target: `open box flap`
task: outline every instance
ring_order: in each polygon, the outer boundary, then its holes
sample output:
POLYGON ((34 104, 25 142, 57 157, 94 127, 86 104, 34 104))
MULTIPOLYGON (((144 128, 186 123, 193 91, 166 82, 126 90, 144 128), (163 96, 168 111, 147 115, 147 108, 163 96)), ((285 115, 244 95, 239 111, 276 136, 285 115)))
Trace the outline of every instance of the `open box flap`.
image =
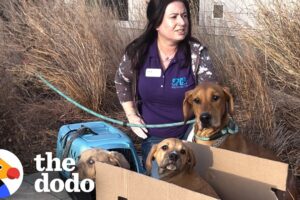
POLYGON ((199 170, 200 174, 204 173, 206 169, 210 169, 216 171, 220 171, 224 173, 232 174, 239 177, 252 180, 270 185, 273 188, 279 189, 285 192, 286 188, 286 182, 288 174, 288 164, 276 161, 261 158, 249 155, 239 153, 218 148, 210 147, 189 142, 188 144, 193 150, 195 154, 197 162, 196 168, 199 170))
POLYGON ((140 174, 124 169, 102 163, 96 163, 96 170, 97 174, 96 183, 96 190, 97 200, 142 200, 140 199, 147 200, 211 200, 216 199, 205 195, 194 192, 172 184, 162 181, 140 174))
POLYGON ((193 143, 187 143, 194 151, 197 162, 196 168, 201 175, 210 183, 221 197, 226 200, 232 200, 239 199, 248 200, 263 199, 276 200, 277 198, 271 188, 275 188, 284 191, 286 190, 286 183, 288 172, 288 164, 239 153, 218 148, 210 147, 193 143))

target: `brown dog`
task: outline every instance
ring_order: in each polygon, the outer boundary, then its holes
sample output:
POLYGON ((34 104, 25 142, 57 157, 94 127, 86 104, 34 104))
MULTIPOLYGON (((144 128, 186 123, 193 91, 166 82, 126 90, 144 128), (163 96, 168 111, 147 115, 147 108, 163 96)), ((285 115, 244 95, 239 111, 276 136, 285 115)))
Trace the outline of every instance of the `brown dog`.
POLYGON ((219 132, 228 124, 229 120, 228 114, 233 114, 234 108, 233 98, 229 91, 228 87, 222 87, 216 84, 210 83, 207 82, 197 86, 195 89, 186 92, 185 97, 183 104, 183 109, 184 119, 185 123, 194 113, 196 121, 195 123, 194 130, 193 141, 202 144, 213 146, 215 141, 213 140, 201 140, 201 138, 209 138, 215 134, 219 132))
POLYGON ((218 196, 211 186, 194 171, 194 167, 196 163, 195 157, 191 149, 187 146, 180 140, 175 138, 168 138, 159 143, 160 144, 153 145, 151 150, 148 155, 146 162, 146 166, 147 172, 150 175, 152 168, 152 161, 154 158, 158 165, 158 172, 161 180, 163 180, 177 185, 191 190, 217 198, 218 196))
MULTIPOLYGON (((184 121, 187 121, 194 113, 196 121, 194 126, 194 130, 188 138, 188 141, 192 141, 201 144, 218 147, 225 149, 256 156, 273 160, 279 161, 278 157, 271 151, 251 142, 240 134, 221 134, 219 133, 231 124, 229 115, 233 115, 234 109, 234 101, 228 87, 223 87, 217 84, 208 82, 199 85, 194 89, 186 92, 183 104, 184 121), (222 136, 216 140, 218 136, 222 136), (206 140, 202 140, 203 137, 206 140)), ((279 199, 294 199, 297 193, 295 187, 295 181, 293 176, 289 175, 288 186, 288 194, 281 196, 283 192, 277 192, 279 199)))
POLYGON ((195 89, 186 92, 183 104, 184 121, 188 120, 193 113, 196 120, 194 127, 194 132, 192 133, 193 141, 204 145, 215 146, 242 153, 278 160, 273 153, 248 141, 240 134, 230 134, 228 133, 222 134, 221 131, 232 123, 228 115, 233 115, 234 109, 234 101, 228 87, 222 87, 219 85, 211 82, 207 82, 197 86, 195 89), (221 137, 215 140, 215 135, 221 137))
POLYGON ((109 151, 101 149, 90 149, 83 151, 76 166, 76 170, 73 172, 78 172, 79 174, 79 179, 81 180, 87 178, 94 180, 95 180, 96 171, 95 170, 95 162, 101 162, 121 167, 126 169, 130 169, 130 166, 128 162, 125 157, 121 153, 114 151, 109 151))

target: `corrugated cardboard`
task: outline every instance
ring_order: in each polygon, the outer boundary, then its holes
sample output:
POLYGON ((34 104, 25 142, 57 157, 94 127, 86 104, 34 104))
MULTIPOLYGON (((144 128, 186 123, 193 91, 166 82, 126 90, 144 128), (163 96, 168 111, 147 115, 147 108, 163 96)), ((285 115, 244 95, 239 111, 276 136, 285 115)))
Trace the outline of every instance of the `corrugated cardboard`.
MULTIPOLYGON (((260 199, 267 200, 277 199, 270 187, 282 190, 286 190, 286 182, 288 171, 288 165, 284 163, 269 160, 247 155, 225 150, 202 145, 189 143, 188 145, 194 150, 197 162, 196 169, 215 189, 221 198, 227 200, 244 200, 251 199, 255 200, 260 199)), ((101 163, 97 163, 96 168, 96 190, 97 200, 188 200, 205 200, 214 198, 182 188, 178 186, 127 170, 101 163)))

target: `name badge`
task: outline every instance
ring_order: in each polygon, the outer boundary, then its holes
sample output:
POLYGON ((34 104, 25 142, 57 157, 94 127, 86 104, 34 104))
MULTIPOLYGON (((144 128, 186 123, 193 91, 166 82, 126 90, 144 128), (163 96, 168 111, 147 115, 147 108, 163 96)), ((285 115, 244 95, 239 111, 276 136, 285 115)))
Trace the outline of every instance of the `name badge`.
POLYGON ((161 77, 162 70, 157 68, 147 68, 146 71, 145 76, 148 77, 161 77))

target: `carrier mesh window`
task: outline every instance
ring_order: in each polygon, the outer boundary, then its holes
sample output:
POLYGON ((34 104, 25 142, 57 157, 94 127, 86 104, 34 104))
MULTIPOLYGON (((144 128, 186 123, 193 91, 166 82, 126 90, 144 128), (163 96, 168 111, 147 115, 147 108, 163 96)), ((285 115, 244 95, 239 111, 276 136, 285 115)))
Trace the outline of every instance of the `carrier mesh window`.
POLYGON ((133 171, 137 171, 137 166, 136 166, 132 152, 128 149, 122 149, 116 148, 118 149, 110 149, 110 151, 116 151, 123 154, 129 163, 130 165, 130 170, 133 171))

